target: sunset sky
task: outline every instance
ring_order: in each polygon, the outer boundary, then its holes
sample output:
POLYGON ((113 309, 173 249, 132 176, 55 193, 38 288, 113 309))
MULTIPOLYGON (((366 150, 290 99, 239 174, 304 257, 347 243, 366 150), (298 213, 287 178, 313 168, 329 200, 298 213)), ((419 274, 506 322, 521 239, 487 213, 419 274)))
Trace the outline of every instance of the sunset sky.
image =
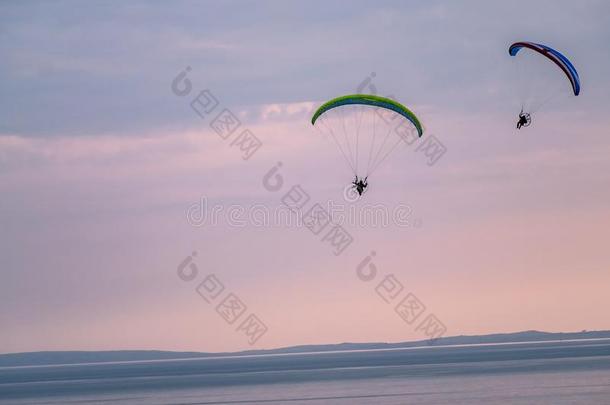
POLYGON ((426 337, 416 325, 431 313, 446 326, 446 336, 531 330, 570 331, 610 329, 610 113, 610 3, 605 1, 441 2, 437 1, 245 2, 77 2, 2 2, 0 13, 0 353, 42 350, 93 350, 138 349, 229 351, 321 343, 417 341, 426 337), (221 213, 218 222, 188 223, 186 212, 201 200, 224 211, 278 210, 283 195, 297 183, 310 195, 309 205, 331 201, 343 204, 343 188, 352 176, 335 147, 310 126, 311 110, 330 98, 355 92, 365 84, 408 105, 448 151, 430 167, 424 155, 407 146, 396 151, 371 181, 365 203, 411 208, 410 226, 344 224, 354 241, 340 256, 306 228, 274 223, 260 225, 250 217, 234 220, 221 213), (520 106, 513 93, 513 66, 507 47, 519 39, 540 42, 562 50, 575 63, 583 83, 580 97, 557 98, 538 112, 530 128, 517 132, 514 127, 520 106), (211 119, 226 107, 263 143, 247 161, 231 138, 224 140, 210 128, 211 119), (409 325, 376 292, 377 285, 390 273, 405 286, 398 299, 412 293, 426 306, 425 314, 409 325), (216 310, 216 305, 231 292, 248 307, 240 319, 229 325, 216 310), (189 103, 205 88, 219 101, 219 109, 201 119, 189 103), (195 288, 211 273, 226 287, 212 304, 204 301, 195 288), (239 326, 248 314, 255 314, 268 329, 252 346, 239 326), (368 282, 359 279, 355 268, 374 250, 377 278, 368 282), (198 275, 192 282, 178 278, 177 267, 194 251, 198 275), (268 191, 262 178, 279 162, 284 185, 280 191, 268 191), (192 91, 183 97, 174 94, 171 82, 188 67, 192 91))

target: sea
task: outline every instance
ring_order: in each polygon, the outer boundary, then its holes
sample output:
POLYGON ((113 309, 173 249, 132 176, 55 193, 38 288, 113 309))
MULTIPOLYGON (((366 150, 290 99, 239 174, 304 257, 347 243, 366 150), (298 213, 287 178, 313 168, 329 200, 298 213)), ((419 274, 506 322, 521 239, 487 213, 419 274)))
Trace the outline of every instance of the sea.
POLYGON ((179 404, 183 405, 240 404, 335 404, 339 405, 354 404, 600 404, 610 405, 610 339, 581 340, 420 347, 414 348, 273 354, 269 355, 225 356, 189 359, 36 366, 0 367, 0 404, 115 404, 144 405, 179 404))

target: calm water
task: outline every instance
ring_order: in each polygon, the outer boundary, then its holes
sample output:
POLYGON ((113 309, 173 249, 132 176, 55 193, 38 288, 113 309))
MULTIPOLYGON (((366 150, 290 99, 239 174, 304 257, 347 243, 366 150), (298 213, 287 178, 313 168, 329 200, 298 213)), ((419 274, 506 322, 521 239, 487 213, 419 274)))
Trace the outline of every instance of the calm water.
POLYGON ((453 403, 476 404, 610 404, 610 341, 589 341, 450 347, 435 347, 415 349, 275 355, 221 358, 33 367, 0 367, 0 404, 267 404, 446 404, 453 403))

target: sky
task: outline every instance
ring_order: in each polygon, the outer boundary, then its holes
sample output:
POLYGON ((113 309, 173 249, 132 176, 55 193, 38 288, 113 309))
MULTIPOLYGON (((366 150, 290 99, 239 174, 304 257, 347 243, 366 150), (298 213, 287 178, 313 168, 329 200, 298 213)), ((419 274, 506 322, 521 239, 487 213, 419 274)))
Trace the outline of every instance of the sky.
POLYGON ((12 2, 0 3, 0 353, 46 350, 97 350, 138 349, 226 351, 341 342, 395 342, 428 338, 422 322, 435 319, 445 336, 530 330, 567 331, 610 329, 610 252, 607 245, 610 222, 610 117, 606 111, 610 105, 610 3, 602 1, 452 2, 433 1, 239 2, 74 2, 12 2), (411 108, 446 151, 432 166, 416 144, 399 148, 371 180, 371 188, 358 203, 344 202, 343 189, 352 176, 332 142, 309 124, 312 110, 328 99, 360 90, 391 96, 411 108), (506 49, 520 39, 544 43, 561 50, 575 63, 583 83, 580 97, 559 97, 536 112, 531 126, 519 132, 514 127, 520 106, 515 93, 514 64, 506 49), (339 255, 323 236, 293 222, 260 221, 260 214, 282 212, 287 193, 296 185, 309 196, 305 211, 316 202, 340 204, 346 212, 362 213, 368 203, 406 214, 406 221, 372 224, 345 221, 342 228, 353 240, 339 255), (216 115, 225 108, 241 121, 240 130, 224 139, 211 126, 216 115), (261 147, 247 158, 236 139, 245 128, 260 141, 261 147), (403 320, 396 311, 399 301, 417 296, 418 318, 403 320), (193 100, 217 100, 213 113, 199 115, 192 107, 193 100), (228 313, 223 305, 238 297, 237 312, 228 313), (257 320, 258 332, 249 334, 248 321, 257 320))

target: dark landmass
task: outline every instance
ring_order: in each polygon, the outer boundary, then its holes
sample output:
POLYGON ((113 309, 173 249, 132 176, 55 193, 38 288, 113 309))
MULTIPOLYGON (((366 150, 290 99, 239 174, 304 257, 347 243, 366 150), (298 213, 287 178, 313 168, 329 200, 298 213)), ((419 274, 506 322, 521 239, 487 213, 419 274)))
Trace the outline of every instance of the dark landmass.
POLYGON ((0 367, 47 365, 136 361, 159 360, 188 359, 214 357, 296 353, 383 349, 453 345, 486 344, 553 341, 558 340, 591 339, 610 338, 610 331, 590 331, 563 333, 555 333, 535 331, 526 331, 522 332, 483 335, 442 337, 438 339, 395 343, 349 343, 314 345, 305 345, 265 350, 252 350, 229 353, 183 352, 147 350, 89 351, 52 351, 0 354, 0 367))

